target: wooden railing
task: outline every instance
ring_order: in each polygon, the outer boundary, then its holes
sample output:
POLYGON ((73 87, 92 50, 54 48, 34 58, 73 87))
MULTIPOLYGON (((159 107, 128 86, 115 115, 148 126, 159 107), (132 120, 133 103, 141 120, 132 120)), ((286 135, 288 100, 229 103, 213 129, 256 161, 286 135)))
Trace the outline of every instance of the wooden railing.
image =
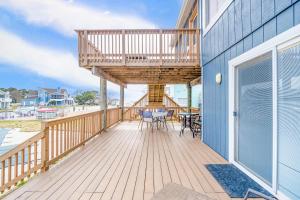
MULTIPOLYGON (((188 111, 187 107, 182 107, 169 96, 166 94, 164 94, 163 103, 163 105, 161 106, 149 106, 148 103, 148 93, 147 93, 142 97, 130 107, 126 107, 124 108, 123 119, 126 120, 138 120, 139 118, 139 114, 138 116, 139 110, 145 110, 154 111, 160 108, 162 108, 168 110, 174 110, 174 119, 177 120, 178 118, 178 114, 181 112, 186 112, 188 111)), ((199 112, 200 110, 201 109, 195 108, 191 108, 191 112, 199 112)))
MULTIPOLYGON (((83 145, 102 131, 101 120, 104 111, 98 111, 69 117, 61 118, 43 122, 42 131, 38 134, 20 144, 11 150, 0 156, 1 166, 1 192, 3 192, 7 189, 9 189, 14 185, 16 185, 25 178, 30 176, 35 173, 46 171, 50 165, 55 163, 55 162, 74 150, 83 145)), ((121 119, 120 114, 120 109, 109 109, 107 112, 107 127, 111 126, 116 123, 121 119)))
POLYGON ((138 116, 139 110, 155 111, 162 108, 166 110, 174 110, 174 120, 178 120, 178 115, 180 112, 184 112, 187 111, 187 107, 162 107, 156 106, 154 107, 131 107, 127 108, 128 110, 128 111, 124 113, 124 120, 138 120, 139 118, 139 114, 138 116))
POLYGON ((80 66, 87 67, 101 64, 101 66, 152 66, 198 66, 200 57, 200 48, 199 46, 200 34, 198 29, 146 29, 144 30, 77 30, 78 36, 79 60, 80 66))

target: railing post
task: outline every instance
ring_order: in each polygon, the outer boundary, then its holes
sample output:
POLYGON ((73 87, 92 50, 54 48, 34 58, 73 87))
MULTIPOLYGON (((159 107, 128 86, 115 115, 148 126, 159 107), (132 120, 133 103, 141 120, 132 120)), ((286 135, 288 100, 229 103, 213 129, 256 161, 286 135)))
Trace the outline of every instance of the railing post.
POLYGON ((197 47, 196 45, 197 51, 196 49, 196 54, 197 58, 196 56, 197 60, 196 58, 198 64, 201 66, 200 61, 200 32, 198 28, 196 31, 196 36, 197 40, 196 38, 196 43, 197 47))
POLYGON ((42 168, 42 172, 43 172, 47 171, 49 167, 48 168, 49 154, 49 127, 47 123, 45 121, 42 125, 42 128, 44 135, 41 141, 41 152, 42 168))
POLYGON ((122 63, 124 67, 126 64, 125 49, 125 31, 123 28, 122 33, 122 63))
POLYGON ((163 63, 163 55, 162 57, 163 52, 162 39, 162 29, 160 29, 159 34, 159 39, 160 37, 159 42, 159 46, 160 60, 160 64, 162 67, 163 63))
POLYGON ((86 119, 87 118, 83 117, 83 121, 81 135, 81 141, 83 144, 84 146, 85 144, 84 142, 85 138, 85 133, 86 119))

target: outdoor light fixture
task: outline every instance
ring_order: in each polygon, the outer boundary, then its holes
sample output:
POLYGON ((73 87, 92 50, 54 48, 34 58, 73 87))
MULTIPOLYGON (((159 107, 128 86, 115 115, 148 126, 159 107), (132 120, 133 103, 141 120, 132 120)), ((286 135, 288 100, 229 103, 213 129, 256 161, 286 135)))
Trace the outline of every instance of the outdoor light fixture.
POLYGON ((222 77, 221 73, 217 73, 215 79, 217 84, 220 85, 222 81, 222 77))

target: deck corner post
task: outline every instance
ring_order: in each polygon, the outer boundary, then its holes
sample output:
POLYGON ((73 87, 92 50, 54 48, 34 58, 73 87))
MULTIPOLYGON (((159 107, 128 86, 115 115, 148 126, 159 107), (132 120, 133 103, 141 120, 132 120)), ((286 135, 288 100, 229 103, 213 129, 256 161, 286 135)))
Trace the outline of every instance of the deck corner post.
POLYGON ((47 122, 43 122, 42 126, 42 130, 44 134, 43 139, 42 137, 41 150, 41 155, 42 165, 41 169, 42 172, 46 172, 49 168, 48 164, 49 158, 49 127, 47 122))
POLYGON ((196 36, 197 40, 196 41, 197 46, 196 49, 197 47, 197 51, 196 54, 197 52, 196 59, 197 57, 197 62, 201 67, 200 58, 200 31, 198 28, 196 31, 196 36))
POLYGON ((192 88, 190 87, 192 87, 190 83, 187 83, 187 108, 188 106, 187 111, 190 112, 191 112, 191 108, 192 98, 192 88))
POLYGON ((102 118, 101 118, 102 120, 101 121, 103 130, 105 130, 107 127, 107 80, 105 78, 101 77, 100 78, 100 110, 104 111, 103 112, 102 118))
POLYGON ((124 121, 124 115, 123 117, 124 113, 124 86, 121 85, 120 88, 120 102, 121 116, 121 121, 124 121))

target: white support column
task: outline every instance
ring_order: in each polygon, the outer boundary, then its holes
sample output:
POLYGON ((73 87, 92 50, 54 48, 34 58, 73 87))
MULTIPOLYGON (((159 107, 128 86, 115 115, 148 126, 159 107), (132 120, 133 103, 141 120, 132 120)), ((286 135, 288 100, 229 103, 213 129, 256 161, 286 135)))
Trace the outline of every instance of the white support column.
POLYGON ((102 121, 102 126, 104 130, 107 128, 107 83, 106 79, 105 79, 102 77, 100 77, 100 109, 103 110, 102 121))
POLYGON ((120 101, 121 115, 121 121, 125 120, 124 119, 124 115, 123 117, 124 111, 124 86, 120 86, 120 101))
POLYGON ((191 84, 189 83, 187 83, 187 102, 188 112, 191 112, 191 108, 192 98, 192 91, 191 84))

